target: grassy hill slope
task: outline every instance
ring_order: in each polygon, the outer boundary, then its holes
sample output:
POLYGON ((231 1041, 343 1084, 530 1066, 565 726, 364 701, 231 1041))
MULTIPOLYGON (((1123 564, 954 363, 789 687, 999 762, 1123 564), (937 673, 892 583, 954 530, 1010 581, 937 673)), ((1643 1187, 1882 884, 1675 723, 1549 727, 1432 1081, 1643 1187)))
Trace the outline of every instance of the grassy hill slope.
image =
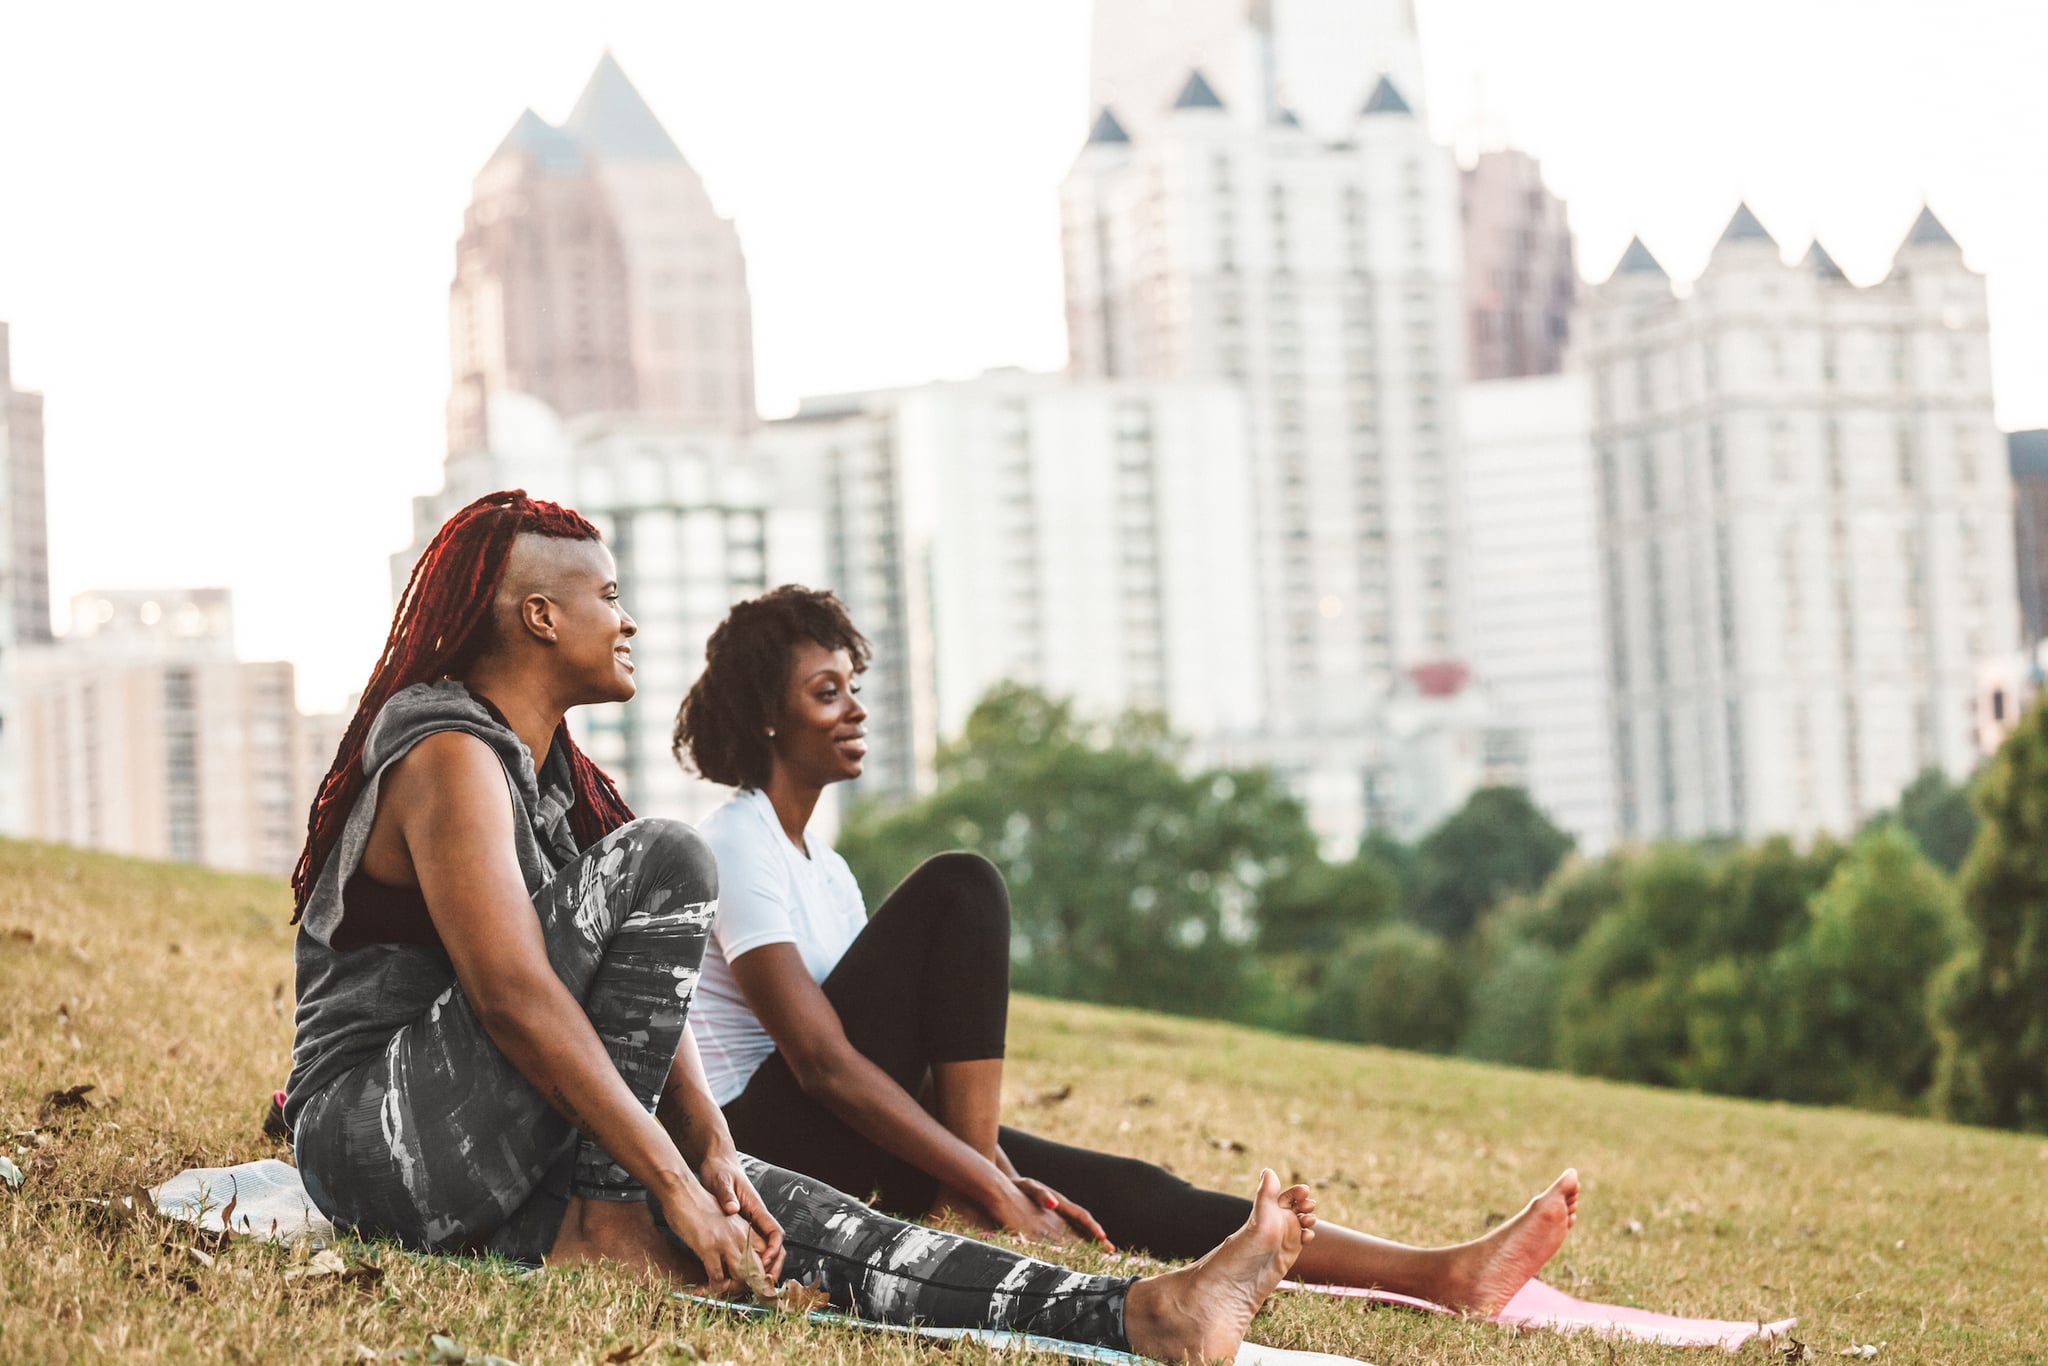
MULTIPOLYGON (((1013 1012, 1007 1119, 1050 1136, 1148 1156, 1199 1182, 1248 1191, 1261 1163, 1317 1185, 1324 1216, 1405 1241, 1468 1238, 1572 1163, 1585 1177, 1581 1224, 1546 1277, 1580 1295, 1731 1319, 1799 1314, 1798 1334, 1818 1357, 1857 1343, 1883 1343, 1879 1361, 2048 1362, 2048 1141, 1858 1113, 1751 1104, 1271 1036, 1232 1027, 1023 999, 1013 1012)), ((0 841, 0 1145, 27 1173, 20 1191, 0 1190, 0 1361, 350 1361, 359 1343, 385 1355, 438 1331, 526 1363, 602 1360, 624 1348, 661 1344, 637 1360, 667 1361, 669 1344, 688 1341, 712 1361, 980 1362, 981 1351, 942 1352, 786 1325, 744 1325, 677 1312, 654 1293, 598 1273, 554 1273, 518 1280, 351 1247, 383 1266, 381 1283, 288 1279, 286 1254, 239 1245, 205 1267, 151 1229, 111 1228, 90 1200, 197 1165, 221 1165, 282 1152, 258 1132, 267 1094, 287 1068, 291 991, 286 894, 276 883, 0 841), (85 1084, 95 1108, 38 1114, 45 1093, 85 1084)), ((1254 1339, 1395 1363, 1712 1361, 1712 1355, 1562 1339, 1281 1295, 1254 1327, 1254 1339)), ((1070 1252, 1073 1264, 1114 1268, 1116 1259, 1070 1252)))

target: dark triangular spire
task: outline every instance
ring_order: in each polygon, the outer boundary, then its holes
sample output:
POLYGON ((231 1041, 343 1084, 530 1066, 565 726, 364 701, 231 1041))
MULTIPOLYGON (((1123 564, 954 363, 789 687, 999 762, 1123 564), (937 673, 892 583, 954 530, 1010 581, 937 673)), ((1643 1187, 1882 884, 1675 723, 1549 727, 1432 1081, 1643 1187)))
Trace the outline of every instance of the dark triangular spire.
POLYGON ((1387 75, 1382 75, 1373 89, 1361 110, 1361 115, 1388 114, 1412 114, 1412 109, 1387 75))
POLYGON ((1130 139, 1126 131, 1108 106, 1103 106, 1086 140, 1090 145, 1107 144, 1128 144, 1130 139))
POLYGON ((511 153, 531 153, 544 169, 573 171, 581 166, 581 151, 575 139, 542 119, 529 107, 523 112, 492 155, 492 159, 511 153))
POLYGON ((1802 266, 1820 278, 1839 281, 1847 279, 1844 272, 1815 238, 1802 260, 1802 266))
POLYGON ((1191 70, 1186 82, 1171 107, 1178 110, 1204 108, 1223 109, 1223 104, 1199 69, 1191 70))
POLYGON ((1723 244, 1736 241, 1760 241, 1776 246, 1775 240, 1759 221, 1745 202, 1740 202, 1719 240, 1723 244))
POLYGON ((1921 211, 1907 234, 1904 244, 1919 246, 1942 246, 1959 249, 1959 245, 1945 227, 1932 212, 1931 208, 1923 204, 1921 211))
POLYGON ((681 160, 683 155, 610 52, 606 50, 563 127, 601 157, 613 160, 681 160))
POLYGON ((1633 238, 1615 268, 1615 274, 1646 273, 1668 278, 1667 274, 1639 236, 1633 238))

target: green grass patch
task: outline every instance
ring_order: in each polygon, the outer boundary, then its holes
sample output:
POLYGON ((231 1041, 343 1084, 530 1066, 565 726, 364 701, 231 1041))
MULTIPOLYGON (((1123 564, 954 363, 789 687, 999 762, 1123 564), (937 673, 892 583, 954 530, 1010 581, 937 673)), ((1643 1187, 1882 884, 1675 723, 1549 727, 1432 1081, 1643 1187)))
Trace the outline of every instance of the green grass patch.
MULTIPOLYGON (((1013 1008, 1006 1119, 1049 1136, 1152 1158, 1196 1182, 1248 1192, 1262 1163, 1316 1185, 1325 1217, 1408 1242, 1473 1237, 1571 1164, 1585 1178, 1580 1224, 1545 1278, 1580 1295, 1697 1316, 1802 1319, 1796 1334, 1818 1358, 1858 1343, 1883 1343, 1877 1361, 2048 1362, 2048 1141, 1865 1113, 1742 1102, 1268 1035, 1242 1028, 1023 998, 1013 1008)), ((684 1361, 683 1343, 711 1362, 994 1362, 982 1349, 927 1347, 786 1323, 741 1323, 692 1312, 625 1278, 575 1271, 516 1277, 349 1244, 343 1254, 381 1276, 292 1278, 292 1255, 263 1245, 199 1243, 213 1264, 191 1256, 189 1231, 113 1220, 94 1202, 184 1169, 286 1154, 259 1133, 268 1093, 285 1075, 291 1030, 289 901, 280 883, 0 841, 0 1147, 24 1172, 20 1190, 0 1189, 0 1362, 349 1362, 358 1350, 428 1349, 432 1333, 521 1362, 684 1361), (44 1109, 45 1095, 84 1084, 89 1108, 44 1109)), ((1255 1340, 1395 1363, 1712 1361, 1698 1352, 1557 1338, 1282 1294, 1253 1326, 1255 1340)), ((1079 1252, 1060 1259, 1104 1270, 1116 1260, 1079 1252)), ((1784 1360, 1754 1344, 1743 1360, 1784 1360)))

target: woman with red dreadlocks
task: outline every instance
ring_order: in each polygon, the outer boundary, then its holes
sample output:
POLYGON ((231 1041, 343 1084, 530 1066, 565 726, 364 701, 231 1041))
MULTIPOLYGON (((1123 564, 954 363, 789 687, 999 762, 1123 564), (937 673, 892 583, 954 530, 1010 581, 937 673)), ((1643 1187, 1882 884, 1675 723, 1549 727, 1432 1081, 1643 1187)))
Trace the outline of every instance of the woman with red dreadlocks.
POLYGON ((482 1250, 529 1262, 616 1260, 650 1276, 735 1293, 751 1262, 827 1291, 835 1305, 879 1322, 1015 1329, 1182 1362, 1232 1356, 1252 1315, 1313 1235, 1314 1199, 1266 1172, 1248 1219, 1197 1265, 1142 1280, 1079 1274, 956 1235, 905 1225, 813 1180, 740 1155, 709 1092, 687 1019, 717 898, 717 873, 704 842, 678 822, 634 819, 607 778, 576 749, 563 720, 570 707, 631 698, 633 621, 619 602, 615 568, 594 527, 572 511, 510 491, 479 498, 442 527, 413 572, 379 663, 312 810, 307 843, 295 873, 298 1009, 286 1112, 303 1181, 315 1204, 339 1226, 423 1250, 482 1250))

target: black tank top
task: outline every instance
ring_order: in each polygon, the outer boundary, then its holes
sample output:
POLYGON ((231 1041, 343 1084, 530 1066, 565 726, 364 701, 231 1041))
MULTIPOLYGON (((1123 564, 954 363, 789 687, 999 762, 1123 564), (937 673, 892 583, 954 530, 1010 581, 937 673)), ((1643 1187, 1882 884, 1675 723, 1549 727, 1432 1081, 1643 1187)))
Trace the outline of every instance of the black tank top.
POLYGON ((394 886, 375 879, 359 866, 344 887, 342 919, 331 937, 331 947, 339 953, 374 944, 408 944, 446 951, 431 918, 423 895, 419 888, 394 886))

